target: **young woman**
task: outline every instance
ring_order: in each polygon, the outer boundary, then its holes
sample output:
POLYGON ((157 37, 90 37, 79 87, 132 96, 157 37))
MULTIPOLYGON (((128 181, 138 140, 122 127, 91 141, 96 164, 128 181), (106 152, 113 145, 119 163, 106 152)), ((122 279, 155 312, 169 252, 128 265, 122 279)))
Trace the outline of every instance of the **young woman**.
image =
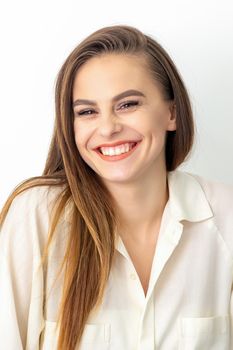
POLYGON ((6 202, 1 213, 0 260, 0 345, 7 350, 35 349, 84 350, 110 350, 231 349, 233 345, 232 317, 233 243, 233 186, 214 182, 177 169, 187 159, 193 143, 194 125, 189 98, 181 77, 168 54, 153 38, 130 26, 117 25, 103 28, 90 35, 74 49, 61 67, 56 84, 56 119, 48 157, 42 176, 31 178, 18 185, 6 202))

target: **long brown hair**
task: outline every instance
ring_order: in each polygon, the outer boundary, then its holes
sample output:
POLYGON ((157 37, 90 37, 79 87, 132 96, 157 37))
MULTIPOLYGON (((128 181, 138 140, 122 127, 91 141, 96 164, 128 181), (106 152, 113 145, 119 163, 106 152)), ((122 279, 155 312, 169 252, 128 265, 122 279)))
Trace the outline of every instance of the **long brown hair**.
POLYGON ((186 159, 193 145, 194 127, 191 105, 186 88, 178 71, 169 55, 154 38, 143 33, 134 27, 125 25, 115 25, 102 28, 91 34, 72 51, 63 64, 56 78, 55 95, 56 118, 50 146, 44 170, 42 176, 30 178, 17 186, 7 200, 1 212, 0 221, 1 225, 14 198, 20 193, 34 186, 61 186, 62 191, 56 204, 49 229, 48 240, 45 246, 41 262, 45 264, 50 244, 54 235, 55 229, 67 203, 71 204, 70 219, 70 227, 66 250, 60 269, 65 268, 63 291, 58 317, 59 329, 58 350, 72 350, 80 344, 81 337, 90 312, 97 308, 101 303, 113 260, 116 235, 117 220, 115 215, 113 198, 97 174, 84 162, 79 153, 76 146, 73 127, 74 117, 72 106, 72 92, 74 79, 80 67, 89 59, 96 56, 110 53, 131 55, 142 59, 146 64, 151 76, 161 87, 164 99, 174 101, 176 108, 176 131, 167 131, 166 140, 166 168, 168 172, 174 170, 186 159))

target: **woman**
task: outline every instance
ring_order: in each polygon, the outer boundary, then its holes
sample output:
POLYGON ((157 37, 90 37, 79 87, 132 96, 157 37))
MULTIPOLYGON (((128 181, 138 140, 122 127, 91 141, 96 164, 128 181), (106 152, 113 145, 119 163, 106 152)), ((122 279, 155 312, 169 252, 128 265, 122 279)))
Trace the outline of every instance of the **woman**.
POLYGON ((56 119, 50 148, 43 175, 25 181, 17 187, 6 202, 1 214, 0 257, 0 283, 1 287, 0 340, 6 350, 35 349, 83 350, 156 349, 230 349, 233 344, 231 321, 233 242, 232 188, 177 169, 188 157, 193 143, 194 125, 189 98, 183 82, 171 58, 154 39, 133 27, 117 25, 103 28, 90 35, 74 49, 61 67, 56 84, 56 119))

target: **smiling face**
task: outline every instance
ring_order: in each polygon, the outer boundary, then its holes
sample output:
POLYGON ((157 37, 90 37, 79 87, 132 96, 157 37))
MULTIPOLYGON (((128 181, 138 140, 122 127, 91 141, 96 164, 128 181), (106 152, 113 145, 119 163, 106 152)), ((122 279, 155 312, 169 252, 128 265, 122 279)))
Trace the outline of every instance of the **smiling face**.
POLYGON ((156 172, 166 169, 165 162, 165 152, 166 130, 176 130, 176 123, 171 101, 165 101, 161 89, 151 77, 142 58, 124 55, 108 54, 103 56, 89 59, 79 70, 76 75, 73 88, 74 129, 76 145, 83 160, 103 179, 106 184, 113 182, 123 183, 135 181, 144 181, 146 176, 156 176, 156 172), (102 148, 102 153, 95 149, 101 145, 111 145, 116 143, 127 144, 125 148, 120 146, 116 148, 116 156, 113 148, 102 148), (92 101, 80 101, 84 99, 92 101))

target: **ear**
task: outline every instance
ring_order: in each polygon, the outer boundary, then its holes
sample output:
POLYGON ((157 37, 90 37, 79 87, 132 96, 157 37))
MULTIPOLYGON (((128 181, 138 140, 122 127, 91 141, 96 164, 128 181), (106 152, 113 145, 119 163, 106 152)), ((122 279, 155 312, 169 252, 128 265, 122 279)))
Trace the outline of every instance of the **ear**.
POLYGON ((167 123, 167 130, 172 131, 176 130, 176 107, 175 103, 172 103, 169 108, 170 111, 169 115, 169 119, 167 123))

